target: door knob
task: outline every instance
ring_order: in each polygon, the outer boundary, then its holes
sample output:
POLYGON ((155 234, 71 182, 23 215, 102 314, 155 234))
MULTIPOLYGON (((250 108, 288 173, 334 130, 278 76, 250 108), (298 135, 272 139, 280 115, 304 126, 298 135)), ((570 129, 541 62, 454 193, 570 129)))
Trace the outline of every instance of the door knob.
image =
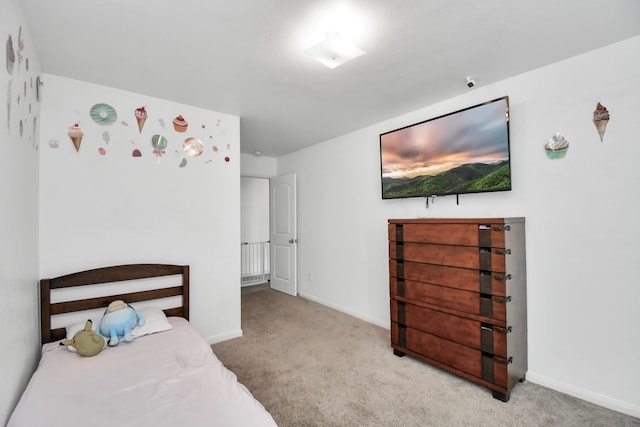
POLYGON ((294 238, 290 239, 289 238, 289 243, 294 244, 292 243, 297 243, 297 239, 292 239, 294 238))

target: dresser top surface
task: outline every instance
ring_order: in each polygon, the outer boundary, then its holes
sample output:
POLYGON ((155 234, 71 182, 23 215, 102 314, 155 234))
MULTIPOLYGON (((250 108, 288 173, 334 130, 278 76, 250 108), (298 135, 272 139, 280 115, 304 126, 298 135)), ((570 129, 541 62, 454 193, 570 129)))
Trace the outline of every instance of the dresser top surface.
POLYGON ((391 224, 396 224, 400 223, 405 224, 412 224, 410 223, 419 224, 473 224, 477 223, 490 224, 494 223, 501 224, 523 223, 526 219, 523 217, 511 217, 507 218, 423 218, 401 219, 390 219, 387 221, 391 224))

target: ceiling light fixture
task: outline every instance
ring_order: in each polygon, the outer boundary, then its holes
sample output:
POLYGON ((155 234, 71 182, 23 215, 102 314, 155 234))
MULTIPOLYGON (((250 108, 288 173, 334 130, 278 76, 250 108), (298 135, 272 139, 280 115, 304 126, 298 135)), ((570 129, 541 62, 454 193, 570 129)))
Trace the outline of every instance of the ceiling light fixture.
POLYGON ((304 50, 304 52, 326 66, 332 69, 366 53, 361 50, 349 40, 336 32, 326 34, 325 38, 318 43, 304 50))

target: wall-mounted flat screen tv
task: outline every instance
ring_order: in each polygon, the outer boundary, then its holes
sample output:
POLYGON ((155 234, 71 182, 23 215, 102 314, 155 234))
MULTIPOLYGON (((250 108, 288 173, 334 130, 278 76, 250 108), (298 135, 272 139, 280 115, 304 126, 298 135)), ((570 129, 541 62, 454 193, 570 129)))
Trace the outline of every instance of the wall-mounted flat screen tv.
POLYGON ((424 197, 511 190, 509 122, 509 100, 507 96, 500 98, 388 132, 380 135, 382 198, 387 199, 417 197, 424 197))

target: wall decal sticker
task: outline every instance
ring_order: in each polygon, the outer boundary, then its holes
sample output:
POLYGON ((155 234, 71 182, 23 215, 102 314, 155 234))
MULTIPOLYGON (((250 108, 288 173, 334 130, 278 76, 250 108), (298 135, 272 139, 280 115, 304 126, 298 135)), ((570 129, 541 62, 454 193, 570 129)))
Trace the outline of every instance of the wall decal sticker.
POLYGON ((24 38, 22 34, 22 28, 20 25, 19 29, 18 40, 18 51, 17 55, 18 59, 18 71, 20 68, 21 63, 22 65, 23 60, 24 40, 24 38))
POLYGON ((134 149, 132 152, 132 157, 136 158, 141 157, 142 157, 142 154, 140 150, 138 149, 134 149))
POLYGON ((90 112, 91 119, 98 124, 104 126, 113 124, 117 118, 117 114, 114 108, 108 104, 102 103, 98 103, 91 107, 90 112))
POLYGON ((48 143, 49 147, 55 149, 59 147, 59 144, 57 140, 53 139, 52 139, 48 141, 48 143))
POLYGON ((603 106, 599 101, 593 114, 593 122, 597 129, 601 142, 603 142, 605 132, 608 122, 610 118, 607 108, 603 106))
POLYGON ((226 163, 230 162, 230 157, 226 156, 224 160, 226 161, 224 162, 228 162, 226 163))
POLYGON ((8 83, 7 94, 6 104, 7 106, 7 128, 10 129, 11 115, 11 110, 12 84, 12 80, 10 79, 8 83))
POLYGON ((212 147, 213 151, 217 153, 219 150, 219 148, 215 145, 212 147))
POLYGON ((38 101, 39 103, 41 96, 41 89, 40 89, 43 84, 43 83, 41 80, 40 76, 37 76, 36 79, 36 101, 38 101))
POLYGON ((178 115, 173 121, 173 125, 175 130, 178 132, 182 133, 186 132, 188 125, 187 121, 186 121, 182 115, 178 115))
POLYGON ((162 128, 166 128, 164 120, 161 118, 159 118, 158 121, 159 123, 162 128))
POLYGON ((128 127, 128 122, 127 122, 123 120, 122 122, 121 120, 121 125, 127 127, 128 127))
POLYGON ((102 147, 101 147, 98 149, 98 153, 103 156, 106 154, 106 150, 102 147))
POLYGON ((68 128, 68 135, 72 141, 75 147, 77 152, 79 151, 82 139, 84 134, 82 130, 79 125, 80 124, 75 124, 68 128))
POLYGON ((167 147, 167 140, 165 137, 156 134, 151 138, 152 142, 153 152, 156 156, 157 157, 162 157, 165 153, 165 151, 167 147))
POLYGON ((183 168, 187 166, 187 162, 186 158, 183 158, 179 165, 180 168, 183 168))
POLYGON ((9 35, 6 44, 6 66, 7 72, 8 72, 10 76, 13 72, 13 70, 16 58, 15 56, 15 52, 13 47, 13 43, 11 35, 9 35))
POLYGON ((108 145, 110 141, 110 135, 108 131, 104 131, 102 134, 102 137, 105 143, 108 145))
POLYGON ((183 141, 183 150, 188 156, 195 157, 199 156, 203 153, 204 147, 203 143, 198 139, 193 137, 189 137, 183 141))
POLYGON ((24 131, 23 121, 24 120, 20 119, 19 124, 19 133, 22 138, 23 135, 23 129, 24 131))
POLYGON ((142 133, 142 131, 144 124, 148 117, 148 113, 146 111, 144 106, 141 107, 136 109, 135 112, 135 116, 138 124, 139 132, 142 133))
POLYGON ((549 159, 559 159, 564 158, 569 148, 569 144, 567 140, 560 133, 556 133, 553 137, 551 137, 545 145, 545 150, 546 154, 549 159))

